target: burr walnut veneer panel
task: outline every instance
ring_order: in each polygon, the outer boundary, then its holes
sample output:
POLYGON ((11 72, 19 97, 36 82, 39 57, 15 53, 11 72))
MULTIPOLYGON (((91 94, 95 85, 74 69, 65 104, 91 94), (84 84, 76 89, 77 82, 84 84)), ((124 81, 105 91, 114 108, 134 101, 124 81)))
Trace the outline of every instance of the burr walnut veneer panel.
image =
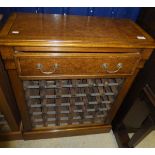
POLYGON ((111 72, 111 74, 116 74, 129 75, 133 73, 140 59, 140 55, 139 53, 135 53, 119 54, 114 53, 110 55, 105 53, 87 54, 83 53, 83 54, 74 53, 70 54, 66 53, 61 54, 55 53, 50 54, 48 53, 44 54, 44 53, 39 54, 25 53, 17 53, 16 55, 15 53, 16 63, 16 67, 17 65, 19 75, 24 77, 25 76, 48 76, 52 75, 52 77, 57 76, 65 77, 68 76, 82 76, 87 75, 92 76, 90 75, 102 76, 111 72), (118 64, 122 64, 122 68, 118 69, 118 64), (39 70, 37 65, 41 65, 43 67, 39 70), (107 69, 103 66, 106 64, 108 68, 107 69), (55 68, 54 64, 58 66, 55 68), (119 70, 116 73, 115 70, 119 70))

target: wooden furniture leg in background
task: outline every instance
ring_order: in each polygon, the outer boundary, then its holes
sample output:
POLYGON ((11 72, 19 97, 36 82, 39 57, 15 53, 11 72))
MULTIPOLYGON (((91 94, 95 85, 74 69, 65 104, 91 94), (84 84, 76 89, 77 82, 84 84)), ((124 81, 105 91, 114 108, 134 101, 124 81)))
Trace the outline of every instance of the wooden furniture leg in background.
POLYGON ((134 147, 148 135, 151 131, 155 129, 155 96, 150 87, 148 86, 150 85, 146 85, 143 89, 142 95, 142 99, 147 105, 149 109, 150 113, 143 122, 140 127, 134 134, 131 138, 131 139, 129 138, 127 130, 125 126, 122 121, 117 124, 113 130, 119 147, 134 147))
POLYGON ((148 135, 151 131, 155 129, 155 120, 154 120, 149 116, 148 116, 141 126, 139 130, 133 135, 128 144, 129 147, 134 147, 148 135))

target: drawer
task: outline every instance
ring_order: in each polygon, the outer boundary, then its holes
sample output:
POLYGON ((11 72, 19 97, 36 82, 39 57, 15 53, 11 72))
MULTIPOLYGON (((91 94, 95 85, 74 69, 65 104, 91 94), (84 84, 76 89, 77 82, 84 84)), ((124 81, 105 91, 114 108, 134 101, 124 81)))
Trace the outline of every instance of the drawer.
POLYGON ((19 76, 28 76, 33 77, 46 76, 50 77, 67 76, 90 76, 117 75, 128 75, 133 73, 136 67, 140 60, 140 54, 138 53, 114 53, 110 54, 106 53, 90 53, 92 54, 86 53, 81 53, 83 54, 75 53, 70 54, 66 53, 26 53, 23 52, 15 54, 15 60, 19 76))

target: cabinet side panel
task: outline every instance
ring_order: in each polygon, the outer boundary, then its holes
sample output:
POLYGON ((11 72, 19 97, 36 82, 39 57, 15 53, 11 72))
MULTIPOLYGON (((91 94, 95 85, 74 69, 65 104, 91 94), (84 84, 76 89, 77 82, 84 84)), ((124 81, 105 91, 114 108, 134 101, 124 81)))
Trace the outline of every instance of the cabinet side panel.
POLYGON ((24 94, 21 80, 19 79, 17 75, 16 70, 8 70, 8 73, 11 81, 12 87, 14 91, 15 96, 17 101, 18 107, 20 111, 21 116, 23 124, 24 130, 29 131, 27 130, 31 130, 31 127, 30 120, 27 107, 25 103, 24 94))

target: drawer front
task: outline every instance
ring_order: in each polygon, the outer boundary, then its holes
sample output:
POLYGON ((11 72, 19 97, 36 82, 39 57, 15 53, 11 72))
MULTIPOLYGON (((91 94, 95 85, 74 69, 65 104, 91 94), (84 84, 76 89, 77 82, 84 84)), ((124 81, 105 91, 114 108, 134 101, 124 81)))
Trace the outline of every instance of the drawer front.
POLYGON ((99 76, 108 75, 128 75, 133 73, 136 67, 140 60, 140 54, 138 53, 116 54, 105 54, 107 53, 101 54, 80 54, 76 53, 72 54, 62 53, 45 54, 39 53, 41 54, 31 53, 17 53, 19 54, 15 54, 15 60, 19 75, 20 76, 28 76, 32 77, 47 76, 51 77, 54 76, 80 76, 78 75, 84 76, 101 75, 99 76))

